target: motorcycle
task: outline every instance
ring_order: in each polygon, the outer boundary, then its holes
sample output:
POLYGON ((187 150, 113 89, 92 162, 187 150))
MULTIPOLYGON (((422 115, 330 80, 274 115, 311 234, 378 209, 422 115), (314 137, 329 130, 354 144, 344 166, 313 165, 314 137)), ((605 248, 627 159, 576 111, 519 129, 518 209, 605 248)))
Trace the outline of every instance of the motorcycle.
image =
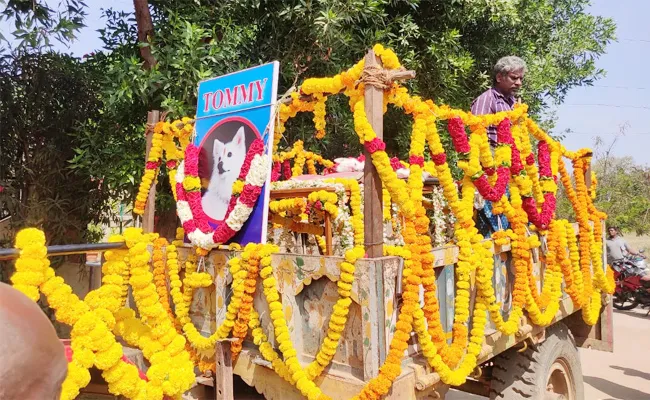
POLYGON ((641 276, 648 273, 644 256, 627 256, 620 262, 616 262, 612 266, 616 283, 616 287, 613 299, 613 306, 619 310, 631 310, 640 305, 644 307, 650 306, 650 293, 641 280, 641 276))

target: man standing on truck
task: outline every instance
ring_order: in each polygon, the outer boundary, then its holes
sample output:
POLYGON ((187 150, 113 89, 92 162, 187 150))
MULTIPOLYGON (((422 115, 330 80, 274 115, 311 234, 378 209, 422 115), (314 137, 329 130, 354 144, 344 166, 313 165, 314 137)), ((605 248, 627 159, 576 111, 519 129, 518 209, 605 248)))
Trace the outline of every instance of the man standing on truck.
MULTIPOLYGON (((526 70, 526 64, 521 58, 514 56, 508 56, 499 59, 493 68, 493 85, 473 101, 471 108, 472 114, 476 115, 493 114, 499 112, 512 110, 516 101, 515 96, 521 87, 526 70)), ((475 207, 479 212, 477 224, 479 229, 486 237, 498 230, 508 228, 508 222, 504 215, 498 217, 492 214, 492 203, 484 200, 478 193, 475 203, 475 207)), ((496 126, 489 126, 486 131, 491 148, 497 147, 497 133, 496 126)))

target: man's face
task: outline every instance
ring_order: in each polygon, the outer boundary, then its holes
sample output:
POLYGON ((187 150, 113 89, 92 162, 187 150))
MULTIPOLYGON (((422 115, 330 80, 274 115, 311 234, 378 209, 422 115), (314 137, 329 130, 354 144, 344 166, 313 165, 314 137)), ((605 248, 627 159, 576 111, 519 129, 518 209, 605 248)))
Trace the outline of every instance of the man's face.
POLYGON ((498 73, 496 78, 497 82, 497 87, 504 95, 509 96, 513 95, 518 92, 522 85, 524 74, 524 70, 518 70, 507 73, 499 74, 498 73))
POLYGON ((609 228, 608 232, 611 237, 615 237, 617 234, 617 233, 616 229, 612 228, 609 228))

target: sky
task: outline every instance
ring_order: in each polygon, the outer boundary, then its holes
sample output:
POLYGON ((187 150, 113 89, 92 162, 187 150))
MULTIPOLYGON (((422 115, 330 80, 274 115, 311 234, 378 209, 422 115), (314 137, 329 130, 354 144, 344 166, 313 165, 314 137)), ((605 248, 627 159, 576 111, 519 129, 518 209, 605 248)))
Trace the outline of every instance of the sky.
MULTIPOLYGON (((607 72, 606 76, 591 87, 578 87, 570 90, 563 104, 555 107, 557 122, 555 133, 571 129, 564 142, 568 149, 575 149, 594 146, 596 136, 600 137, 604 143, 600 148, 605 149, 616 139, 612 154, 616 156, 632 156, 637 164, 650 165, 650 74, 648 70, 650 63, 650 31, 647 17, 650 13, 650 0, 592 0, 592 5, 588 11, 592 14, 613 18, 617 26, 617 41, 610 44, 607 49, 607 53, 599 58, 596 65, 607 72), (625 134, 620 136, 621 127, 624 127, 625 134)), ((78 39, 67 48, 59 44, 59 50, 70 52, 77 56, 82 56, 100 48, 101 44, 97 30, 105 25, 100 8, 109 4, 95 0, 90 0, 86 23, 87 27, 80 32, 78 39)), ((132 0, 113 0, 109 5, 117 10, 131 11, 133 7, 132 0)), ((0 28, 4 33, 8 31, 6 23, 1 23, 0 28)), ((46 2, 54 4, 53 0, 46 2)))
POLYGON ((616 35, 618 40, 607 47, 607 53, 599 58, 596 65, 607 72, 606 77, 595 82, 593 87, 579 87, 570 90, 563 104, 557 107, 557 132, 572 129, 564 141, 565 146, 570 149, 593 147, 595 137, 600 136, 607 148, 616 137, 622 126, 625 128, 625 135, 619 136, 611 152, 617 156, 631 156, 639 164, 650 165, 650 74, 648 68, 650 61, 650 31, 647 17, 650 13, 650 0, 592 0, 591 14, 613 18, 617 26, 616 35))

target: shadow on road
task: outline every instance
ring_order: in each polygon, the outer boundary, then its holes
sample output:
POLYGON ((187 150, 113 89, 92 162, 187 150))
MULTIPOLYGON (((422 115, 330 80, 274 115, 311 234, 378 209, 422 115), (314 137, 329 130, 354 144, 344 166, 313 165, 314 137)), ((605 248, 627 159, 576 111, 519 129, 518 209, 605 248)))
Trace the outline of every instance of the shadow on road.
POLYGON ((624 374, 628 376, 639 377, 646 380, 650 380, 650 373, 643 372, 636 369, 623 367, 612 365, 610 365, 610 368, 616 370, 623 371, 624 374))
POLYGON ((650 399, 650 393, 645 392, 624 386, 618 384, 599 377, 584 376, 584 382, 590 385, 600 391, 616 399, 623 400, 646 400, 650 399))

